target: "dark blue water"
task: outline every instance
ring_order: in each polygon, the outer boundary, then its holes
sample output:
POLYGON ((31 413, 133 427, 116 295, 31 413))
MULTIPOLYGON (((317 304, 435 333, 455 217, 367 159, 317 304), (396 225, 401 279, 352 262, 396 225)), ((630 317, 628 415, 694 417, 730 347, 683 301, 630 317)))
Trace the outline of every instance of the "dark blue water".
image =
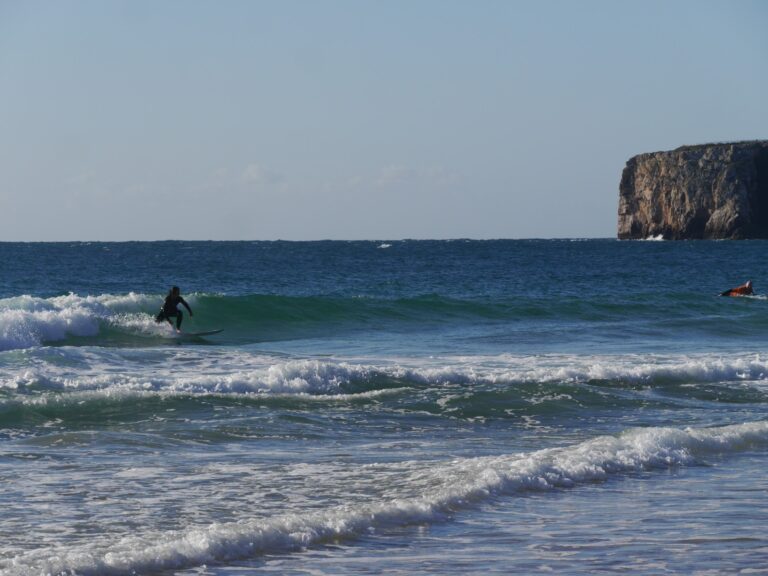
POLYGON ((422 573, 704 573, 762 569, 768 562, 763 526, 768 519, 763 470, 768 442, 768 394, 766 242, 456 241, 346 242, 0 243, 0 574, 58 574, 413 573, 416 564, 422 573), (184 318, 183 332, 224 329, 209 337, 180 336, 154 317, 170 285, 179 285, 195 314, 184 318), (754 297, 722 298, 719 292, 752 279, 754 297))
POLYGON ((435 293, 456 298, 560 297, 565 296, 582 297, 597 294, 623 296, 638 294, 716 294, 728 282, 760 273, 755 268, 766 249, 765 241, 719 242, 619 242, 612 240, 573 241, 569 240, 478 241, 458 240, 451 241, 327 242, 248 242, 0 243, 2 270, 1 297, 21 295, 54 296, 71 292, 89 294, 137 292, 154 293, 172 283, 186 286, 188 292, 211 292, 230 295, 273 294, 292 296, 350 296, 407 297, 435 293))

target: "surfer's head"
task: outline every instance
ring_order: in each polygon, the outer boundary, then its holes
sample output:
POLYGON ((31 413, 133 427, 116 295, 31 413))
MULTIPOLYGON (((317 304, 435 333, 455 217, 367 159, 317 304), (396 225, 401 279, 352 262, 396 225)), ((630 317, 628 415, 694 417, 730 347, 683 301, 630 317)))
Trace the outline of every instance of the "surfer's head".
POLYGON ((177 286, 173 286, 171 290, 171 294, 175 296, 179 295, 180 293, 180 288, 177 286))

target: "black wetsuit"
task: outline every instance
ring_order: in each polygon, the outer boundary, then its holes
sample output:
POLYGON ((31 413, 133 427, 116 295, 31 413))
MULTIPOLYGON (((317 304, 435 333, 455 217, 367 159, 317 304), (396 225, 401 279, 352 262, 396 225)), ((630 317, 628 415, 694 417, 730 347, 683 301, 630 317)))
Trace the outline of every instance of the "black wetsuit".
POLYGON ((180 329, 183 317, 182 312, 177 308, 179 304, 183 304, 192 316, 192 310, 186 301, 179 295, 168 294, 166 297, 162 308, 156 318, 158 322, 166 319, 172 326, 173 324, 171 318, 176 318, 176 326, 177 330, 180 329))

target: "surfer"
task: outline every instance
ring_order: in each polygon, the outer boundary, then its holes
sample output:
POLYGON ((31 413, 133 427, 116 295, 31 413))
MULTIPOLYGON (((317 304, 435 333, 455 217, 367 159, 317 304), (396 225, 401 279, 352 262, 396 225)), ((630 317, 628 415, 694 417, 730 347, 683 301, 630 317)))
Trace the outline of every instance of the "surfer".
POLYGON ((751 279, 744 284, 737 287, 725 291, 720 294, 720 296, 744 296, 753 294, 752 283, 751 279))
POLYGON ((182 311, 178 309, 178 304, 182 304, 188 311, 191 317, 194 315, 188 303, 180 296, 180 290, 178 286, 173 286, 166 297, 163 305, 160 311, 154 319, 158 322, 166 320, 173 326, 172 318, 176 318, 176 331, 180 333, 180 328, 182 323, 183 317, 182 311))

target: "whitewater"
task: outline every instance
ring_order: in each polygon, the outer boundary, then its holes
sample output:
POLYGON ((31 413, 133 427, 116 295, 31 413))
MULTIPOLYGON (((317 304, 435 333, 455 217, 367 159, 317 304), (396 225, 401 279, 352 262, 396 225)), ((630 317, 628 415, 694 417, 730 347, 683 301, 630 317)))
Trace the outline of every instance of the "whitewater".
POLYGON ((569 573, 708 574, 768 572, 768 481, 764 472, 768 449, 767 279, 758 275, 765 242, 465 241, 385 241, 366 242, 204 242, 0 244, 0 574, 120 575, 349 574, 569 573), (195 313, 182 328, 191 331, 224 329, 219 335, 179 340, 170 325, 153 320, 170 285, 179 285, 195 313), (756 297, 720 298, 719 292, 752 279, 756 297))

